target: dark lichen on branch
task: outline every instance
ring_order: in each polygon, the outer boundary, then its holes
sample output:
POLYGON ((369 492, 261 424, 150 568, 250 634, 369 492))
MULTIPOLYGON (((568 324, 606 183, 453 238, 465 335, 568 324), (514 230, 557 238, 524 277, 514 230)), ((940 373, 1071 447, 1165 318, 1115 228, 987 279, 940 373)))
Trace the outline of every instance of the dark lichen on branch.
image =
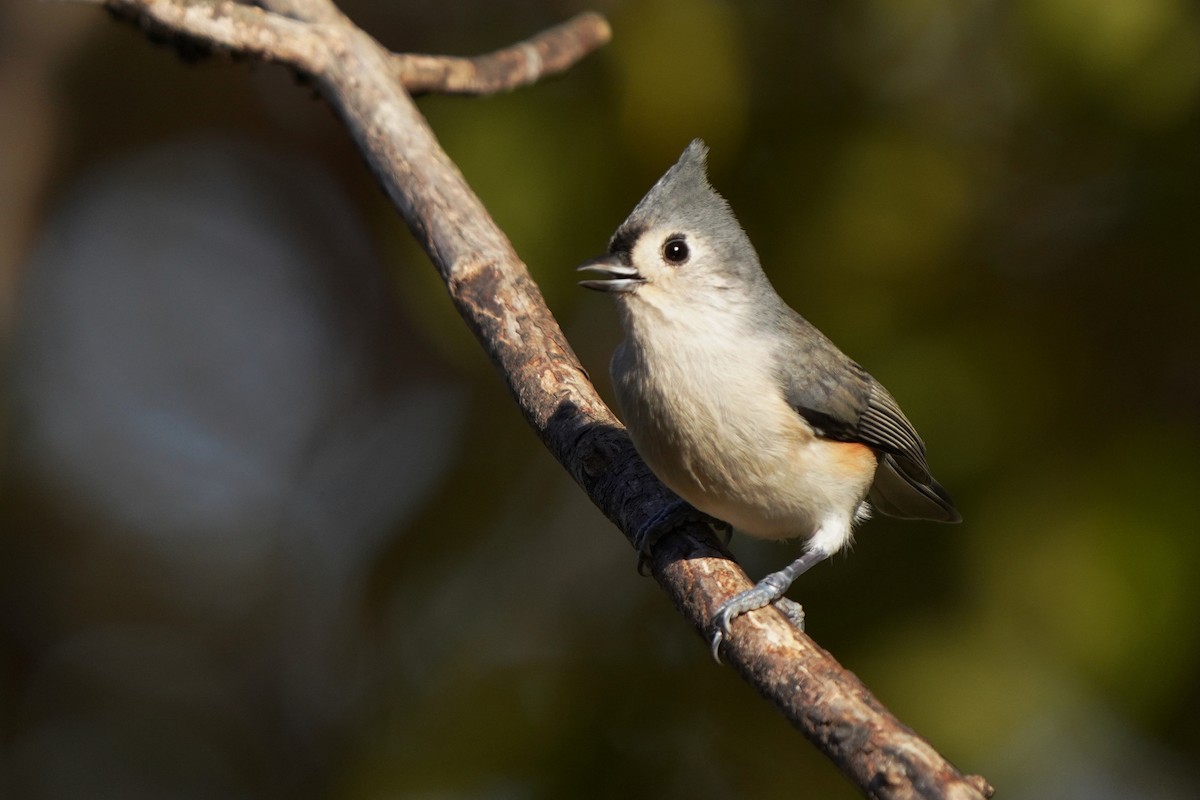
MULTIPOLYGON (((256 6, 224 0, 105 0, 110 11, 190 56, 221 52, 283 63, 307 74, 345 122, 375 174, 447 284, 456 307, 496 365, 519 408, 543 442, 601 510, 631 539, 669 496, 637 456, 621 426, 596 393, 524 264, 443 150, 406 89, 479 94, 510 89, 565 69, 608 40, 608 25, 597 15, 583 15, 519 44, 476 59, 391 54, 324 0, 263 0, 256 6)), ((990 798, 992 789, 980 776, 963 776, 928 743, 889 713, 854 676, 771 607, 740 617, 722 653, 729 663, 871 798, 990 798)), ((701 524, 692 522, 662 540, 651 557, 651 572, 685 617, 704 636, 714 609, 723 599, 750 586, 749 580, 701 524)))
POLYGON ((186 64, 196 64, 220 54, 233 58, 249 59, 249 56, 229 48, 217 45, 209 40, 183 32, 124 5, 108 3, 103 6, 111 18, 120 23, 134 27, 152 44, 170 49, 186 64))

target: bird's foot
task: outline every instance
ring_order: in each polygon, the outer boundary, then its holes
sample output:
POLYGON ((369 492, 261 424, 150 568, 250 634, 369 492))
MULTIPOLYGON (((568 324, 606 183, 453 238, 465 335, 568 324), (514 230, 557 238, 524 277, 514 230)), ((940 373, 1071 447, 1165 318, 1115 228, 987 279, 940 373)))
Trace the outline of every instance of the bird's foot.
POLYGON ((679 498, 675 498, 672 502, 664 506, 633 534, 634 545, 638 552, 638 560, 637 569, 639 574, 644 576, 648 574, 652 547, 669 532, 689 522, 699 521, 708 524, 717 534, 723 545, 727 546, 732 537, 732 526, 703 513, 679 498))
POLYGON ((711 649, 714 659, 721 664, 720 645, 731 635, 730 626, 733 620, 746 613, 773 604, 799 630, 804 631, 804 611, 800 604, 783 597, 784 593, 793 581, 791 576, 782 571, 768 575, 752 588, 736 595, 722 603, 715 612, 711 623, 713 630, 711 642, 711 649))
POLYGON ((779 610, 798 631, 804 632, 805 628, 805 612, 801 604, 786 597, 780 597, 774 602, 774 606, 779 610))
POLYGON ((782 597, 797 577, 830 555, 830 551, 822 547, 810 545, 809 549, 787 567, 767 575, 752 588, 734 596, 717 607, 711 623, 713 630, 711 648, 715 660, 721 664, 719 649, 722 642, 730 637, 730 623, 740 615, 773 603, 798 630, 804 631, 804 612, 800 605, 782 597))

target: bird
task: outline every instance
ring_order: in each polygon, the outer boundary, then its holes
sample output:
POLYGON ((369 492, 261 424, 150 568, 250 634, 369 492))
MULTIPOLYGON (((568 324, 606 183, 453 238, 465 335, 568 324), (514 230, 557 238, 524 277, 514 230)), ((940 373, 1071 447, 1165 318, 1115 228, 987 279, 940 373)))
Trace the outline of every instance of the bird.
MULTIPOLYGON (((706 144, 696 138, 616 229, 604 254, 578 267, 597 276, 580 282, 581 287, 607 293, 614 299, 625 337, 612 354, 610 371, 618 412, 638 453, 658 479, 689 505, 750 538, 803 540, 802 554, 792 562, 718 605, 710 624, 714 658, 738 616, 780 600, 798 576, 849 544, 855 527, 875 510, 892 517, 950 523, 962 521, 952 499, 930 472, 924 443, 889 391, 781 298, 763 270, 757 252, 727 202, 708 182, 706 144)), ((641 548, 650 546, 661 531, 642 538, 641 548)))

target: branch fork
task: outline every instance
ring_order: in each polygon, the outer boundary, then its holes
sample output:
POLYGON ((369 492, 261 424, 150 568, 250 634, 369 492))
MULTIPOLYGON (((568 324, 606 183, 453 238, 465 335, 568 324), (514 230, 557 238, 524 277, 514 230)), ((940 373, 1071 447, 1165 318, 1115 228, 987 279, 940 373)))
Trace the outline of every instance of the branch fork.
MULTIPOLYGON (((626 433, 595 391, 522 261, 441 147, 410 96, 430 92, 479 95, 511 90, 565 70, 610 39, 610 27, 601 16, 587 12, 514 46, 475 58, 391 53, 352 23, 330 0, 261 0, 255 5, 227 0, 79 0, 102 5, 156 33, 185 38, 239 55, 281 63, 308 74, 342 117, 370 167, 443 278, 453 302, 505 380, 517 404, 542 441, 601 510, 630 538, 674 498, 639 459, 626 433)), ((856 678, 771 606, 738 618, 722 650, 725 659, 872 799, 948 798, 972 800, 992 796, 992 789, 981 776, 964 776, 925 741, 888 712, 856 678)), ((649 560, 651 573, 706 641, 709 619, 722 600, 753 585, 704 524, 692 521, 658 542, 649 560)))

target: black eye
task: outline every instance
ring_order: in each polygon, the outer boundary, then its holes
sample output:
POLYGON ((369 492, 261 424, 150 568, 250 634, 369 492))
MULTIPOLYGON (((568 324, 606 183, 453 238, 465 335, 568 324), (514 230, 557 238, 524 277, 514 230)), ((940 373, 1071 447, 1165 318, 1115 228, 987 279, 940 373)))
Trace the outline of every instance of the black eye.
POLYGON ((663 256, 667 262, 675 265, 679 265, 685 263, 689 257, 690 253, 688 246, 684 238, 680 237, 673 237, 664 244, 663 251, 663 256))

